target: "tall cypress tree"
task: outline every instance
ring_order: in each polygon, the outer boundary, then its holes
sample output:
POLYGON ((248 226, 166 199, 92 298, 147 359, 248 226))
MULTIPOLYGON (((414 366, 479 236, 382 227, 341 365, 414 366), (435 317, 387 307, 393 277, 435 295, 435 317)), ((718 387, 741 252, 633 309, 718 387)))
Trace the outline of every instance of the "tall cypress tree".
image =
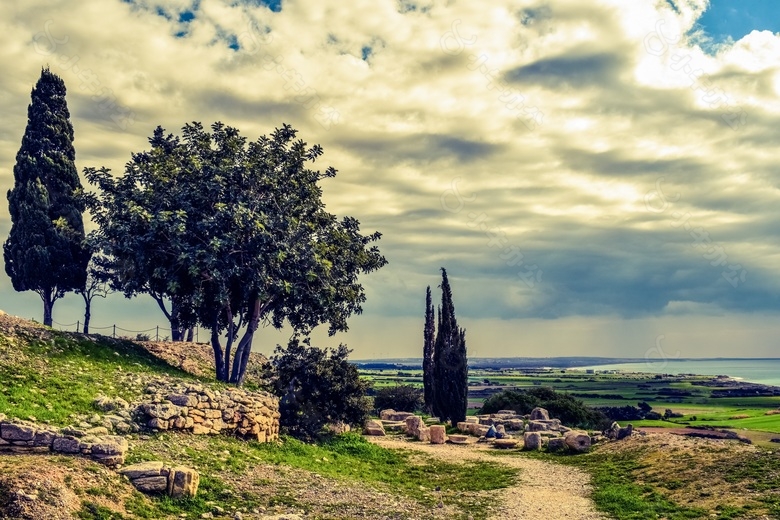
POLYGON ((459 328, 456 320, 451 290, 447 276, 446 270, 442 267, 442 303, 439 309, 438 326, 434 348, 434 398, 435 408, 439 408, 437 414, 442 421, 450 420, 453 425, 460 421, 465 421, 467 407, 468 375, 467 354, 465 340, 465 330, 459 328))
POLYGON ((14 187, 7 194, 12 224, 10 234, 3 246, 5 269, 17 291, 34 291, 40 295, 44 306, 44 324, 52 326, 52 309, 55 302, 67 292, 82 289, 86 281, 86 270, 90 255, 85 243, 83 219, 84 203, 77 197, 82 187, 74 161, 73 131, 65 98, 66 90, 63 80, 46 68, 32 91, 32 101, 28 108, 28 121, 14 168, 14 187))
POLYGON ((424 336, 423 361, 423 381, 425 406, 430 414, 437 415, 438 409, 434 410, 434 392, 435 388, 434 381, 434 368, 435 314, 434 307, 432 303, 431 292, 429 285, 426 292, 426 306, 424 336))

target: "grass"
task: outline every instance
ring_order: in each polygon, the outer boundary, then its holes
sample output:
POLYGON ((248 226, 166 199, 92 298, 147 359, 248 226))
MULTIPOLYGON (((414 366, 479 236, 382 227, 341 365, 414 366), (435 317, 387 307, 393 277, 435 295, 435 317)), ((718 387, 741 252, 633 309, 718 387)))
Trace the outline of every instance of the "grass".
MULTIPOLYGON (((710 426, 780 434, 780 415, 765 415, 767 411, 780 409, 780 396, 736 397, 712 397, 714 388, 700 384, 711 380, 711 376, 661 376, 654 374, 590 374, 556 370, 544 372, 526 373, 519 371, 498 374, 492 371, 474 370, 469 373, 470 389, 469 414, 473 414, 472 406, 480 407, 487 393, 513 388, 521 389, 542 386, 553 387, 556 391, 572 393, 590 406, 636 406, 639 401, 647 402, 657 412, 662 414, 668 409, 685 414, 683 418, 666 421, 633 421, 634 426, 661 427, 710 426), (742 419, 733 418, 741 415, 749 416, 742 419), (669 395, 674 391, 681 395, 669 395)), ((367 370, 362 373, 364 378, 372 382, 377 387, 393 384, 398 380, 412 384, 422 385, 422 375, 420 370, 405 370, 400 377, 398 370, 367 370)))
POLYGON ((193 379, 189 375, 152 356, 139 346, 129 341, 98 338, 93 341, 76 335, 54 331, 47 331, 48 339, 32 337, 18 338, 13 342, 0 333, 0 380, 13 382, 0 387, 0 409, 8 415, 23 418, 34 417, 39 421, 60 425, 68 424, 73 414, 84 414, 95 413, 92 403, 97 394, 102 394, 131 400, 143 392, 143 384, 138 375, 168 375, 186 379, 193 379))
POLYGON ((228 509, 232 507, 257 507, 292 506, 306 511, 310 506, 297 500, 294 495, 277 486, 275 494, 268 496, 237 496, 226 491, 226 482, 235 477, 242 476, 259 464, 294 468, 317 474, 323 477, 370 486, 380 491, 410 498, 422 504, 431 504, 436 486, 440 489, 440 495, 444 504, 453 506, 462 511, 464 520, 470 514, 476 517, 484 516, 488 502, 481 493, 511 486, 515 480, 516 470, 485 462, 461 464, 453 464, 411 452, 386 449, 369 442, 355 433, 335 436, 318 444, 307 444, 285 436, 280 444, 246 442, 230 438, 212 437, 203 440, 205 446, 186 446, 172 434, 159 435, 156 439, 134 449, 127 463, 174 458, 179 463, 196 468, 202 474, 201 488, 196 499, 185 501, 174 501, 162 497, 154 500, 157 510, 148 511, 152 516, 145 516, 134 510, 140 518, 152 518, 154 514, 192 514, 196 516, 208 511, 208 503, 217 503, 228 509))
POLYGON ((634 446, 629 449, 597 449, 586 455, 566 456, 527 452, 527 456, 578 467, 591 474, 593 489, 592 497, 598 509, 620 520, 647 520, 661 518, 672 520, 701 518, 734 519, 741 518, 780 517, 780 458, 766 450, 749 450, 714 444, 709 447, 699 445, 688 452, 668 448, 663 445, 645 448, 634 446))

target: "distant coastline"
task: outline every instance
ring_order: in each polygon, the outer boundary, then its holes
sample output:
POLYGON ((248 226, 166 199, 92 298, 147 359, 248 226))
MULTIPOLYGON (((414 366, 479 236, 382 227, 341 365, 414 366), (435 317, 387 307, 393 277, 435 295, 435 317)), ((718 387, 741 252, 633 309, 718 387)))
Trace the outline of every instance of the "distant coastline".
MULTIPOLYGON (((511 358, 469 358, 469 367, 474 370, 518 370, 528 372, 534 372, 547 369, 571 369, 601 371, 610 371, 677 375, 688 374, 716 376, 721 375, 746 382, 780 387, 780 358, 687 358, 665 359, 582 357, 559 357, 543 358, 513 357, 511 358)), ((421 358, 399 358, 395 359, 371 359, 354 361, 360 368, 366 370, 420 370, 422 365, 421 358)))

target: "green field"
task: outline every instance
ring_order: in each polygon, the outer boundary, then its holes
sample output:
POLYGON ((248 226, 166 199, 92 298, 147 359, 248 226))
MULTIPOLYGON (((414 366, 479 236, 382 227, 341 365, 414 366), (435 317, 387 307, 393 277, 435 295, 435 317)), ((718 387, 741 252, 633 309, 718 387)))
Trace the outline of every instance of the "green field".
MULTIPOLYGON (((654 374, 620 374, 602 373, 588 374, 579 371, 557 370, 517 371, 472 370, 469 375, 469 412, 474 413, 490 393, 508 389, 519 389, 540 386, 552 387, 557 391, 571 393, 591 407, 609 407, 636 406, 638 402, 646 402, 658 413, 663 414, 668 409, 684 416, 668 420, 650 421, 633 421, 634 426, 657 427, 707 426, 776 434, 780 434, 780 415, 766 415, 768 411, 780 409, 780 396, 713 397, 715 387, 702 385, 714 379, 709 376, 661 376, 654 374)), ((422 385, 422 370, 365 370, 360 373, 377 388, 399 384, 422 385)))

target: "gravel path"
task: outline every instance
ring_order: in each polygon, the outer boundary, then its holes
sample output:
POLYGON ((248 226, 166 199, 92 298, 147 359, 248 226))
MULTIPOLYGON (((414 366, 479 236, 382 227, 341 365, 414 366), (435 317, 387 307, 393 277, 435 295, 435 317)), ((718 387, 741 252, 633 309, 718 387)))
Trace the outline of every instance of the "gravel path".
POLYGON ((589 497, 591 489, 589 476, 579 469, 520 456, 508 456, 496 457, 485 452, 492 449, 487 444, 454 445, 450 444, 434 445, 407 441, 403 439, 388 437, 367 437, 370 441, 387 448, 416 450, 452 462, 461 462, 465 460, 489 461, 493 463, 507 465, 520 470, 519 483, 504 490, 500 506, 487 520, 526 519, 565 520, 604 520, 608 517, 596 511, 589 497))

